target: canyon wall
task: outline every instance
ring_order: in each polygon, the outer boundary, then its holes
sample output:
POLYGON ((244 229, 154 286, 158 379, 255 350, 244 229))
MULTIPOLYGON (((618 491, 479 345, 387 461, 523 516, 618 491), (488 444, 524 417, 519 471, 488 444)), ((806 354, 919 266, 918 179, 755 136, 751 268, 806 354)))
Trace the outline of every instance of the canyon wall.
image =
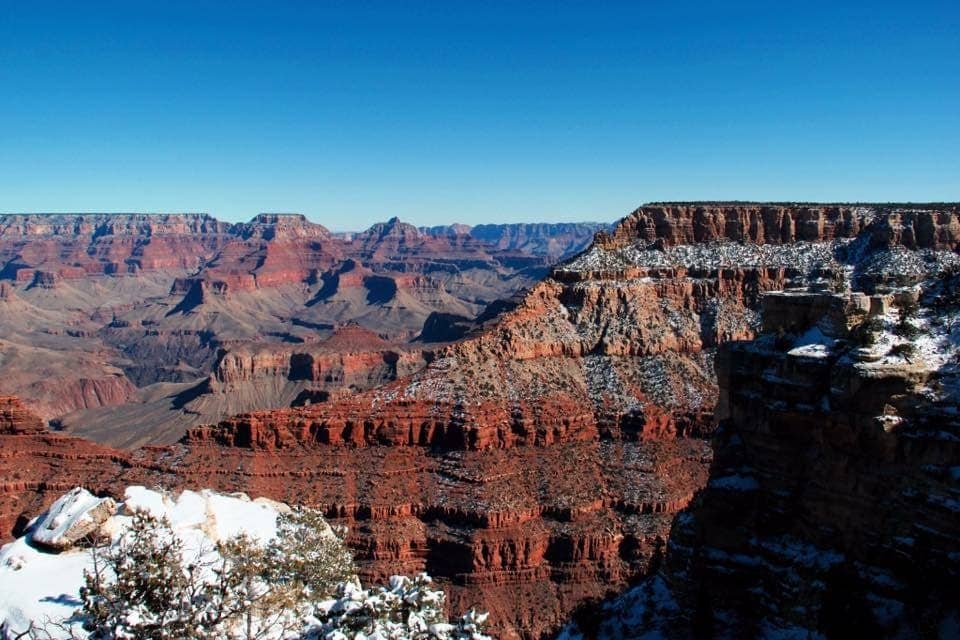
POLYGON ((665 637, 953 637, 960 614, 953 591, 960 574, 960 422, 958 415, 960 332, 960 277, 955 266, 885 294, 776 293, 764 297, 764 334, 755 340, 724 345, 715 360, 720 393, 709 482, 688 509, 676 517, 660 573, 567 628, 565 638, 619 638, 659 632, 665 637))

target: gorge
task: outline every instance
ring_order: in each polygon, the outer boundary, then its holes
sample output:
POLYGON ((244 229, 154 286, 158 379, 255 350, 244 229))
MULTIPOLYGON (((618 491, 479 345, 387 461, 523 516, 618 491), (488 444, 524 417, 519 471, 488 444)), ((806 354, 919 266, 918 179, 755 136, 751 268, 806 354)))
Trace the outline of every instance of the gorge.
MULTIPOLYGON (((427 570, 446 588, 453 609, 488 609, 498 638, 542 638, 556 634, 629 638, 655 628, 674 638, 689 634, 746 636, 793 630, 839 637, 854 622, 885 633, 914 630, 923 618, 945 624, 956 612, 941 594, 960 566, 956 359, 960 222, 957 205, 828 205, 727 203, 657 203, 642 206, 537 282, 524 269, 546 267, 551 257, 507 256, 461 234, 386 225, 360 238, 337 240, 315 229, 268 218, 229 234, 209 220, 191 220, 212 235, 165 265, 133 269, 199 269, 170 285, 180 300, 155 304, 186 324, 172 331, 189 346, 206 323, 236 337, 182 410, 216 397, 262 392, 273 408, 255 411, 226 403, 228 417, 204 425, 204 410, 153 438, 108 433, 134 423, 149 402, 131 403, 129 417, 98 421, 97 411, 62 420, 69 432, 51 432, 19 399, 0 400, 0 525, 5 536, 24 527, 52 499, 78 482, 103 495, 129 484, 236 491, 314 506, 349 529, 348 539, 364 579, 427 570), (285 330, 308 346, 261 345, 243 338, 245 321, 223 311, 250 291, 281 290, 287 283, 310 293, 290 308, 285 330), (441 341, 412 340, 431 314, 390 312, 392 331, 371 329, 387 311, 375 301, 405 292, 413 298, 457 299, 431 320, 441 341), (507 302, 456 296, 473 286, 447 277, 451 265, 483 282, 500 269, 526 281, 507 302), (327 321, 311 313, 354 288, 377 310, 327 321), (303 247, 329 243, 341 254, 322 258, 303 247), (183 262, 197 251, 212 252, 202 267, 183 262), (104 444, 77 437, 86 429, 104 444)), ((9 266, 5 302, 57 324, 35 301, 71 280, 73 272, 9 266)), ((111 321, 111 331, 149 331, 157 314, 135 306, 111 321)), ((24 241, 20 255, 65 255, 65 248, 32 248, 24 241)))

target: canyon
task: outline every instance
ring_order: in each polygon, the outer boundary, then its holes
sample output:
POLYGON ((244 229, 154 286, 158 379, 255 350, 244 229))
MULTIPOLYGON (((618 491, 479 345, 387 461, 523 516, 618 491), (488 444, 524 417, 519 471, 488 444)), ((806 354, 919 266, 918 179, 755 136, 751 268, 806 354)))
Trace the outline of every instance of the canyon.
POLYGON ((565 225, 563 238, 546 239, 550 225, 499 225, 496 241, 474 238, 467 226, 457 225, 429 233, 394 218, 360 233, 336 234, 298 214, 260 214, 248 223, 226 223, 204 214, 13 214, 0 216, 0 392, 18 396, 45 420, 52 420, 57 427, 122 447, 175 442, 189 427, 251 409, 287 406, 300 399, 334 390, 366 389, 408 372, 412 363, 429 357, 429 348, 408 344, 423 333, 424 324, 468 322, 489 305, 538 281, 558 257, 577 248, 604 225, 589 223, 565 225), (250 364, 332 358, 342 348, 346 380, 311 380, 291 371, 286 385, 223 384, 240 361, 250 364), (356 326, 376 335, 359 345, 339 334, 353 332, 356 326))
MULTIPOLYGON (((926 613, 949 616, 949 605, 930 599, 898 610, 875 599, 902 602, 925 569, 935 570, 928 592, 956 577, 958 566, 956 408, 954 311, 960 225, 957 206, 654 203, 637 209, 578 255, 553 265, 547 276, 504 302, 419 317, 442 341, 394 340, 353 317, 326 330, 289 350, 247 342, 224 352, 189 402, 247 388, 285 399, 268 411, 224 410, 231 417, 185 422, 148 447, 133 439, 119 449, 46 428, 18 399, 0 399, 0 524, 5 535, 22 528, 47 502, 79 482, 105 496, 128 484, 237 491, 315 507, 345 526, 363 579, 427 570, 446 588, 452 609, 489 609, 496 636, 506 638, 548 638, 572 619, 567 635, 623 637, 656 627, 678 638, 688 631, 735 635, 794 629, 839 634, 844 616, 837 593, 858 589, 857 615, 884 629, 907 628, 926 613), (899 334, 907 324, 931 339, 910 357, 899 334), (879 318, 867 346, 862 323, 879 318), (900 322, 897 312, 917 306, 914 316, 900 322)), ((424 275, 447 271, 425 246, 446 232, 387 226, 339 241, 344 262, 261 269, 270 260, 259 254, 245 274, 220 257, 176 286, 198 308, 267 283, 318 273, 311 299, 351 281, 372 282, 365 296, 421 287, 424 275), (389 270, 394 286, 379 283, 389 270), (396 255, 411 261, 401 270, 396 255)), ((481 249, 464 237, 454 243, 465 257, 481 249)), ((102 422, 98 439, 108 442, 109 423, 102 422)), ((522 242, 523 234, 500 234, 509 241, 522 242)), ((22 293, 8 284, 11 301, 22 293)))

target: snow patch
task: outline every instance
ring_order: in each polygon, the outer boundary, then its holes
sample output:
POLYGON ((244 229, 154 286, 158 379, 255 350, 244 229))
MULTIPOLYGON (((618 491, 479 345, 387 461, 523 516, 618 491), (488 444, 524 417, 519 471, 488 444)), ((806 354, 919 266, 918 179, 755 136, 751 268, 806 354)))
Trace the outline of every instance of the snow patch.
MULTIPOLYGON (((78 487, 57 500, 27 535, 0 548, 0 625, 6 624, 10 631, 23 631, 33 622, 68 619, 80 605, 78 594, 84 583, 84 570, 92 570, 92 555, 88 548, 75 548, 58 553, 46 552, 32 543, 53 538, 72 523, 82 522, 96 506, 105 501, 78 487), (57 524, 51 530, 46 523, 57 524)), ((157 518, 166 519, 183 544, 184 557, 200 556, 213 550, 217 542, 242 533, 264 542, 275 537, 277 517, 284 509, 271 501, 252 501, 245 495, 228 496, 207 490, 198 492, 186 491, 176 496, 143 487, 128 487, 117 512, 105 519, 98 530, 116 542, 126 531, 135 513, 148 513, 157 518)), ((68 637, 65 630, 62 635, 53 637, 68 637)))

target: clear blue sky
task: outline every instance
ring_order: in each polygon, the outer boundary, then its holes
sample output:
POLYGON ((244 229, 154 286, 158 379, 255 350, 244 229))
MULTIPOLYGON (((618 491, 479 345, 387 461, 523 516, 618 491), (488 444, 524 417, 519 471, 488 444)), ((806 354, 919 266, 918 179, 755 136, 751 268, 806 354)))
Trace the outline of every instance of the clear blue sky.
POLYGON ((0 211, 204 211, 235 221, 262 211, 299 211, 335 229, 359 228, 394 215, 418 224, 491 221, 615 219, 643 201, 675 199, 960 200, 960 2, 642 2, 618 3, 318 2, 0 2, 0 211))

